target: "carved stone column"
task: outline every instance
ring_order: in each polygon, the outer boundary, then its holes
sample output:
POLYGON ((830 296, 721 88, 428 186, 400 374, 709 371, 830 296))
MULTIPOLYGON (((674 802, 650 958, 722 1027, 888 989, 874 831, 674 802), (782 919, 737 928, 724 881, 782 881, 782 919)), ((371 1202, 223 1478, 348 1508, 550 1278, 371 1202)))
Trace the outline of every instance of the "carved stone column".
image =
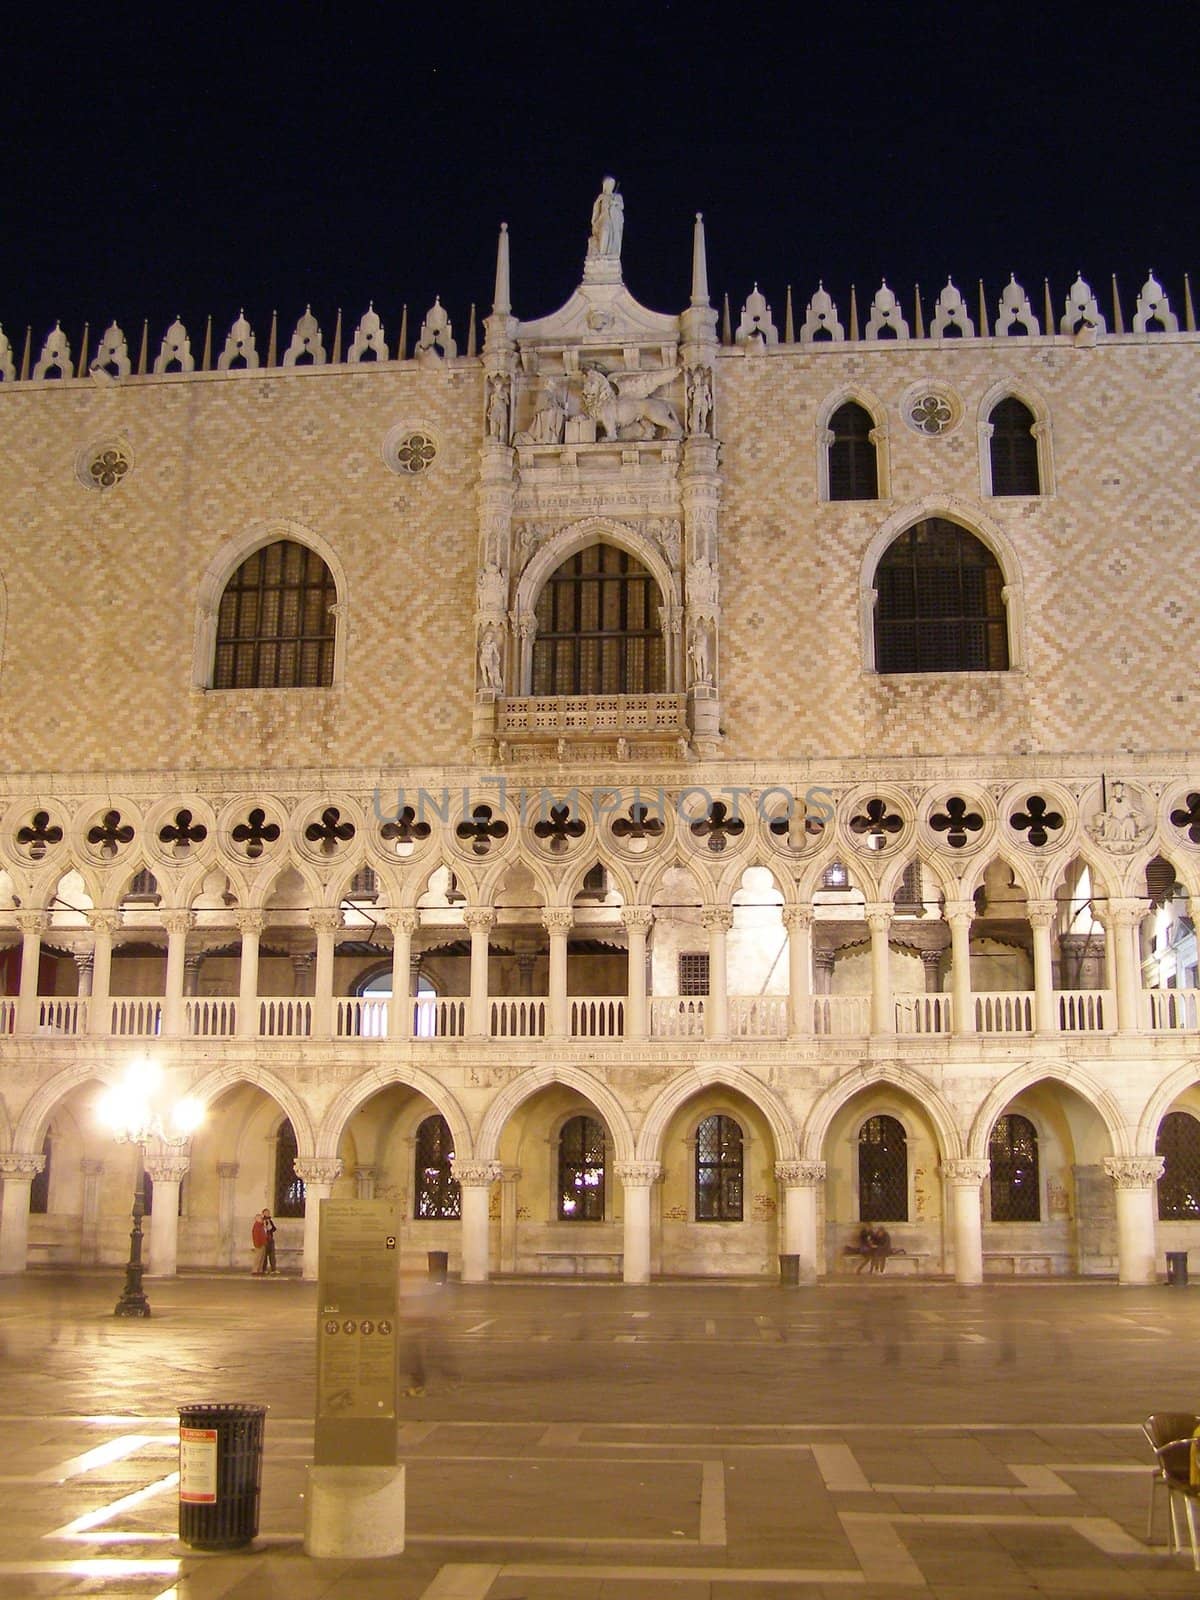
POLYGON ((163 918, 168 936, 164 989, 163 1029, 168 1037, 179 1037, 184 1031, 184 975, 187 935, 193 921, 189 911, 168 911, 163 918))
POLYGON ((623 1236, 623 1281, 628 1284, 646 1284, 650 1282, 651 1253, 651 1194, 653 1185, 661 1179, 662 1168, 659 1162, 626 1162, 616 1164, 616 1176, 623 1186, 624 1231, 623 1236))
POLYGON ((812 1284, 817 1280, 820 1257, 818 1230, 818 1201, 820 1191, 826 1180, 828 1170, 824 1161, 788 1160, 775 1163, 775 1176, 783 1191, 783 1221, 781 1254, 796 1255, 799 1260, 799 1282, 812 1284))
POLYGON ((199 986, 200 974, 204 959, 204 952, 197 952, 186 955, 184 965, 184 992, 185 998, 196 998, 199 994, 199 986))
POLYGON ((415 1007, 411 986, 410 966, 412 957, 411 941, 420 920, 415 910, 392 909, 385 912, 384 919, 393 936, 392 967, 392 994, 389 1006, 388 1030, 390 1038, 407 1039, 412 1038, 415 1007))
POLYGON ((82 1178, 82 1204, 80 1250, 80 1261, 82 1265, 91 1265, 99 1262, 101 1251, 100 1229, 101 1219, 101 1188, 105 1164, 103 1160, 92 1158, 83 1158, 80 1163, 82 1178))
POLYGON ((78 951, 73 954, 73 960, 77 969, 77 997, 84 1000, 92 995, 93 960, 93 953, 89 951, 78 951))
POLYGON ((502 1174, 501 1164, 495 1161, 455 1160, 452 1164, 453 1175, 460 1185, 461 1201, 462 1279, 464 1283, 485 1283, 489 1276, 489 1199, 491 1186, 502 1174))
POLYGON ((1139 1033, 1145 1030, 1144 1004, 1137 944, 1140 921, 1146 908, 1137 900, 1111 900, 1104 909, 1106 932, 1114 947, 1118 1029, 1122 1033, 1139 1033))
POLYGON ((889 1035, 895 1033, 895 1016, 891 984, 889 934, 894 909, 888 905, 876 904, 866 906, 866 920, 870 933, 870 947, 872 982, 871 1005, 871 1034, 876 1035, 889 1035))
POLYGON ((312 1021, 313 1037, 329 1039, 333 1031, 333 1005, 334 963, 336 936, 342 925, 340 912, 332 908, 317 908, 310 912, 309 920, 316 934, 316 957, 312 1021))
POLYGON ((925 993, 930 994, 938 994, 942 993, 941 984, 941 966, 943 953, 943 949, 923 949, 919 952, 924 971, 925 993))
POLYGON ((709 994, 706 1001, 704 1016, 706 1037, 715 1040, 728 1038, 728 1010, 726 936, 732 926, 733 916, 729 908, 708 906, 701 913, 701 924, 709 934, 709 994))
POLYGON ((222 1161, 217 1163, 218 1188, 218 1221, 217 1256, 218 1264, 233 1267, 237 1262, 238 1241, 236 1226, 236 1181, 240 1170, 237 1162, 222 1161))
POLYGON ((627 932, 627 1003, 625 1023, 625 1037, 632 1039, 645 1039, 647 1034, 646 956, 648 935, 653 922, 653 912, 649 907, 626 906, 620 915, 627 932))
POLYGON ((952 1031, 956 1036, 965 1037, 976 1033, 976 1021, 970 969, 970 932, 974 916, 974 908, 970 900, 946 903, 945 915, 950 927, 951 939, 952 1031))
POLYGON ((180 1154, 147 1154, 144 1159, 144 1167, 154 1183, 154 1205, 151 1217, 147 1272, 150 1276, 169 1277, 177 1275, 178 1235, 178 1216, 180 1185, 190 1165, 189 1155, 180 1154))
POLYGON ((1057 1034, 1058 1030, 1053 968, 1052 929, 1057 913, 1057 903, 1052 900, 1032 900, 1027 903, 1027 916, 1032 933, 1035 999, 1035 1031, 1041 1035, 1057 1034))
POLYGON ((500 1272, 511 1273, 516 1271, 517 1251, 517 1227, 518 1185, 523 1172, 518 1166, 504 1166, 501 1171, 500 1184, 500 1272))
POLYGON ((28 1228, 31 1183, 35 1175, 42 1171, 46 1160, 42 1155, 9 1152, 0 1154, 0 1178, 2 1182, 2 1207, 0 1211, 0 1275, 12 1275, 25 1272, 27 1264, 28 1228))
POLYGON ((783 922, 788 931, 789 957, 788 1035, 792 1038, 809 1037, 813 1031, 813 977, 812 938, 814 915, 811 907, 792 907, 784 909, 783 922))
POLYGON ((119 919, 111 912, 92 911, 87 913, 87 919, 93 934, 92 996, 89 1006, 89 1033, 95 1036, 111 1035, 112 1017, 110 990, 113 937, 119 926, 119 919))
POLYGON ((257 1037, 259 1022, 258 983, 259 950, 261 934, 265 926, 265 915, 259 910, 244 910, 236 913, 235 922, 241 936, 238 1001, 236 1019, 236 1036, 244 1038, 257 1037))
POLYGON ((297 1158, 294 1163, 295 1172, 305 1185, 305 1200, 302 1277, 307 1281, 315 1281, 319 1274, 319 1247, 320 1201, 330 1197, 333 1185, 342 1174, 343 1164, 340 1158, 297 1158))
POLYGON ((990 1173, 990 1162, 985 1159, 951 1159, 942 1161, 941 1170, 945 1189, 949 1197, 955 1262, 955 1281, 965 1285, 976 1285, 982 1283, 982 1221, 981 1186, 990 1173))
POLYGON ((290 957, 293 974, 293 995, 298 998, 313 996, 314 990, 314 975, 315 951, 295 952, 290 957))
POLYGON ((1106 1157, 1103 1162, 1104 1170, 1114 1183, 1115 1190, 1118 1242, 1118 1276, 1121 1285, 1145 1285, 1156 1283, 1156 1187, 1164 1169, 1164 1158, 1157 1154, 1128 1158, 1106 1157))
POLYGON ((573 912, 568 908, 550 908, 544 912, 542 921, 549 935, 549 1000, 548 1037, 564 1040, 569 1034, 569 1013, 567 987, 567 954, 568 936, 574 921, 573 912))
POLYGON ((49 919, 42 912, 20 911, 15 917, 22 936, 19 990, 16 1018, 16 1033, 28 1036, 35 1032, 39 1021, 38 984, 42 936, 49 927, 49 919))
POLYGON ((470 994, 468 1031, 469 1037, 484 1038, 490 1037, 488 983, 489 933, 496 919, 492 908, 469 908, 464 914, 464 921, 471 934, 470 973, 470 994))
POLYGON ((835 949, 818 947, 813 951, 814 992, 818 995, 829 995, 832 991, 832 979, 837 953, 835 949))
POLYGON ((375 1198, 378 1170, 375 1166, 359 1165, 354 1169, 355 1199, 369 1201, 375 1198))
POLYGON ((684 526, 683 546, 687 554, 686 619, 686 667, 694 746, 700 756, 707 758, 715 757, 721 745, 719 549, 718 528, 720 485, 717 442, 713 438, 696 436, 686 440, 679 475, 679 487, 684 526))

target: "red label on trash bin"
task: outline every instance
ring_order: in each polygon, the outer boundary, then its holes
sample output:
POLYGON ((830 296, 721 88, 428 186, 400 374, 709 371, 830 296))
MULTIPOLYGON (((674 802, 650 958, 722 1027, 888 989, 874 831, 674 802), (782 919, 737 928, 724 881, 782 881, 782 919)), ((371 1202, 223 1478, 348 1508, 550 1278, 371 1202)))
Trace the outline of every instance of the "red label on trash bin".
POLYGON ((212 1504, 216 1502, 217 1474, 217 1429, 196 1428, 180 1427, 180 1479, 179 1498, 181 1503, 212 1504))

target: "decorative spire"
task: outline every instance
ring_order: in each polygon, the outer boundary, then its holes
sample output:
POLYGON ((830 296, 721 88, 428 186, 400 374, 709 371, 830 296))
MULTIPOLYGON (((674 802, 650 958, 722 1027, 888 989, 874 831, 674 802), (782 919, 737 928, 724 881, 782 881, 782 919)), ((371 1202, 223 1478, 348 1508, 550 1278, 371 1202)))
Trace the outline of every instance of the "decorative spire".
POLYGON ((915 302, 914 327, 914 337, 920 339, 925 338, 925 330, 919 283, 914 288, 915 302))
POLYGON ((1047 334, 1053 335, 1054 331, 1054 319, 1051 292, 1047 277, 1044 277, 1044 328, 1047 334))
POLYGON ((1114 334, 1123 334, 1125 329, 1116 276, 1114 273, 1112 279, 1113 312, 1114 312, 1113 328, 1114 334))
MULTIPOLYGON (((510 266, 507 222, 501 222, 498 242, 493 310, 493 314, 506 316, 511 314, 510 266)), ((400 352, 403 354, 403 339, 400 352)))
POLYGON ((982 279, 978 279, 979 312, 979 336, 985 338, 989 336, 989 325, 985 292, 982 279))
POLYGON ((1184 300, 1185 330, 1189 332, 1196 332, 1194 311, 1189 276, 1185 272, 1184 277, 1184 300))
POLYGON ((210 313, 207 320, 201 367, 201 371, 211 371, 212 342, 212 317, 210 313))
POLYGON ((27 324, 20 374, 21 381, 28 381, 30 375, 31 357, 31 326, 27 324))
POLYGON ((277 311, 273 309, 269 338, 266 365, 271 368, 277 366, 277 311))
POLYGON ((726 345, 732 345, 733 340, 728 293, 725 293, 723 303, 723 312, 721 344, 726 345))
POLYGON ((855 285, 851 284, 850 293, 849 328, 849 337, 851 341, 858 341, 860 337, 857 304, 855 285))
POLYGON ((406 360, 407 342, 407 304, 402 307, 402 314, 397 349, 396 360, 406 360))
POLYGON ((340 364, 342 360, 342 311, 339 306, 336 314, 335 327, 332 346, 331 363, 340 364))
POLYGON ((466 351, 467 358, 472 359, 476 357, 476 305, 472 303, 470 309, 466 351))
POLYGON ((78 369, 78 376, 82 378, 87 375, 88 346, 89 342, 89 323, 85 321, 83 329, 78 369))
POLYGON ((792 295, 792 289, 790 284, 786 287, 785 310, 785 329, 784 338, 785 344, 790 345, 795 343, 792 295))
POLYGON ((142 335, 137 368, 137 376, 145 376, 148 369, 148 319, 144 319, 142 335))
POLYGON ((697 212, 694 225, 691 300, 692 307, 705 307, 709 305, 709 291, 707 271, 705 236, 702 213, 697 212))

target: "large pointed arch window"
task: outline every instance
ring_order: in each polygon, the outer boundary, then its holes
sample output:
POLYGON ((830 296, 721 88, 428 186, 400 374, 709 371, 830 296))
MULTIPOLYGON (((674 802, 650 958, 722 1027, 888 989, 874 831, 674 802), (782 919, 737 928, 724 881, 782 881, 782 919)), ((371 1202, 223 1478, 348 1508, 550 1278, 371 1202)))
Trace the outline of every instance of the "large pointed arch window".
POLYGON ((461 1217, 461 1192, 459 1183, 453 1176, 454 1144, 448 1124, 443 1116, 436 1114, 423 1120, 418 1127, 415 1144, 415 1195, 414 1216, 416 1220, 452 1220, 461 1217))
POLYGON ((599 542, 574 553, 550 576, 536 602, 536 623, 531 692, 535 695, 569 696, 660 693, 666 689, 666 653, 660 611, 662 602, 657 582, 649 570, 622 548, 599 542))
POLYGON ((886 1115, 876 1115, 867 1119, 860 1129, 858 1145, 859 1191, 859 1217, 862 1222, 908 1221, 908 1179, 906 1135, 903 1126, 896 1118, 886 1115))
POLYGON ((886 550, 876 570, 875 667, 881 673, 995 671, 1009 668, 1009 649, 1003 573, 994 555, 978 538, 959 525, 941 517, 919 521, 899 535, 886 550))
POLYGON ((219 604, 212 682, 214 688, 326 687, 333 682, 337 589, 329 568, 314 550, 293 540, 279 540, 261 547, 244 560, 227 583, 219 604))
POLYGON ((1035 418, 1033 412, 1020 400, 1010 396, 999 401, 993 408, 988 419, 991 430, 989 442, 991 474, 991 493, 997 496, 1020 495, 1038 495, 1041 491, 1037 440, 1034 434, 1035 418))
POLYGON ((835 410, 829 420, 830 442, 828 446, 828 498, 832 501, 877 499, 879 495, 876 446, 872 434, 874 423, 870 413, 858 402, 848 401, 835 410))
POLYGON ((998 1119, 992 1130, 989 1146, 991 1217, 994 1222, 1040 1221, 1040 1184, 1037 1134, 1033 1124, 1026 1117, 1016 1114, 1006 1114, 998 1119))
POLYGON ((1187 1112, 1170 1112, 1161 1120, 1156 1141, 1156 1153, 1164 1157, 1164 1171, 1158 1183, 1158 1214, 1160 1220, 1200 1220, 1200 1120, 1187 1112))
POLYGON ((605 1163, 605 1134, 603 1125, 596 1119, 585 1115, 578 1115, 567 1120, 560 1131, 558 1147, 558 1219, 566 1221, 601 1221, 604 1217, 605 1163))
POLYGON ((276 1137, 274 1181, 274 1217, 279 1218, 296 1218, 305 1216, 305 1184, 296 1171, 295 1164, 298 1153, 298 1143, 292 1123, 286 1119, 280 1124, 276 1137))

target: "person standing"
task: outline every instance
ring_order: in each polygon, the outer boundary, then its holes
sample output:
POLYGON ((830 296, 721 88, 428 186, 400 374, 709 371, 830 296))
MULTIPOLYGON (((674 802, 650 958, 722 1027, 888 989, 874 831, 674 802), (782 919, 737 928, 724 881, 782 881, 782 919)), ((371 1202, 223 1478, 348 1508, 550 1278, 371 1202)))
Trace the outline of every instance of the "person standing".
POLYGON ((277 1274, 275 1238, 276 1232, 276 1226, 268 1209, 264 1209, 261 1216, 265 1236, 263 1266, 264 1273, 277 1274))
POLYGON ((263 1275, 264 1271, 269 1237, 265 1223, 267 1212, 256 1213, 252 1226, 252 1244, 255 1250, 255 1261, 252 1275, 263 1275))

